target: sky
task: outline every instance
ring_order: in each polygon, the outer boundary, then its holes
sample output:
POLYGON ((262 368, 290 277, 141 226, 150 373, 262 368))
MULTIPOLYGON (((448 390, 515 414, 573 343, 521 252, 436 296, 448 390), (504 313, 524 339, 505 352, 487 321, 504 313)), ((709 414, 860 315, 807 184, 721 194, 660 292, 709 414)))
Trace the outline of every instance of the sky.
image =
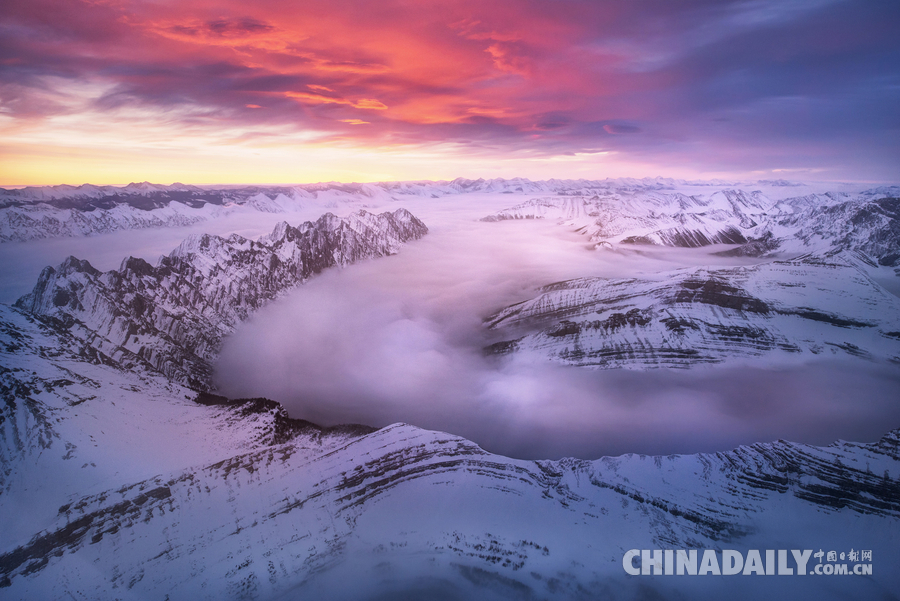
POLYGON ((630 0, 415 1, 409 0, 4 0, 0 6, 0 186, 59 184, 118 184, 146 180, 162 183, 296 183, 320 181, 438 180, 459 177, 603 177, 769 178, 886 182, 900 181, 900 4, 894 0, 630 0))

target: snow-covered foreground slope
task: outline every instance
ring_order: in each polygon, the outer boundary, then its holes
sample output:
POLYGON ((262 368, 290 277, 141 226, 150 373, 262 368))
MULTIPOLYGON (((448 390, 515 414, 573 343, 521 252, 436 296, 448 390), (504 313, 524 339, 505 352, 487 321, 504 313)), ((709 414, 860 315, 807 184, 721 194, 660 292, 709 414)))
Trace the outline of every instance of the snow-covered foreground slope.
POLYGON ((194 402, 198 392, 171 382, 150 370, 139 372, 122 365, 52 322, 43 322, 32 316, 0 304, 0 392, 3 402, 0 418, 0 510, 4 542, 30 535, 56 513, 59 505, 74 496, 193 465, 200 465, 289 438, 304 426, 301 422, 289 419, 283 409, 271 402, 232 406, 203 406, 194 402))
POLYGON ((30 449, 24 457, 3 459, 12 468, 0 498, 4 536, 0 556, 0 598, 183 599, 391 599, 623 599, 652 597, 712 598, 729 590, 729 598, 750 599, 769 594, 824 598, 890 598, 900 584, 894 565, 900 513, 900 432, 894 431, 875 444, 840 443, 822 448, 786 443, 759 444, 724 453, 661 457, 631 455, 597 460, 525 461, 489 454, 465 439, 398 423, 371 433, 361 428, 326 432, 285 418, 275 404, 201 405, 190 400, 185 388, 77 357, 77 343, 15 311, 3 310, 4 389, 29 382, 28 396, 18 398, 18 422, 4 409, 4 439, 9 443, 11 421, 30 449), (873 575, 849 578, 733 576, 677 577, 626 576, 621 559, 628 549, 785 549, 872 550, 873 575), (22 417, 27 411, 45 418, 43 438, 28 428, 38 419, 22 417), (42 345, 62 350, 53 358, 39 352, 42 345))
POLYGON ((869 278, 858 256, 840 253, 826 256, 806 255, 793 260, 732 268, 686 268, 641 279, 584 278, 546 285, 535 298, 506 308, 490 318, 489 325, 503 339, 488 348, 495 353, 528 353, 568 364, 609 368, 687 367, 707 363, 720 363, 729 359, 765 357, 781 364, 792 357, 803 358, 847 355, 900 363, 900 300, 869 278))

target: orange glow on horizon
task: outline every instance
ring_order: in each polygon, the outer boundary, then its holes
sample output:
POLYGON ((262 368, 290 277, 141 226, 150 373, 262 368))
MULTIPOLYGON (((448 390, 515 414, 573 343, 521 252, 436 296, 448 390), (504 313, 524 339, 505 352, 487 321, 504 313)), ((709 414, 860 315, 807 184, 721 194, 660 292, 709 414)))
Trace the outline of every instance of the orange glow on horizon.
POLYGON ((618 2, 486 3, 474 0, 405 1, 307 0, 299 5, 289 0, 187 0, 176 2, 33 0, 4 6, 0 18, 9 51, 0 74, 0 180, 8 185, 134 179, 205 181, 293 181, 452 178, 458 176, 603 177, 617 173, 717 177, 721 174, 829 173, 833 178, 885 178, 897 173, 895 89, 880 45, 889 34, 873 29, 865 14, 842 15, 847 48, 825 52, 803 39, 828 39, 834 26, 813 9, 768 12, 756 2, 732 7, 743 19, 700 7, 692 11, 664 2, 650 19, 640 6, 618 2), (821 91, 806 74, 811 63, 832 79, 855 70, 864 85, 851 78, 827 88, 842 91, 837 97, 821 91), (803 48, 796 56, 771 55, 785 39, 803 48), (783 33, 806 27, 817 34, 803 38, 783 33), (854 105, 838 117, 841 102, 854 105), (658 24, 671 15, 671 27, 658 24))

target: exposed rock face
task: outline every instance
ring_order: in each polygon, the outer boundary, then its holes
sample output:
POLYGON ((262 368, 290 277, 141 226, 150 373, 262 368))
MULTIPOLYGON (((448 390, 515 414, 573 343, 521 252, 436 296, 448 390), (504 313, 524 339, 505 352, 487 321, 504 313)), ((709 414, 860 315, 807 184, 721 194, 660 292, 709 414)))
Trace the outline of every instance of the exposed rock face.
POLYGON ((161 372, 174 381, 200 388, 208 388, 212 361, 216 357, 223 337, 249 314, 293 286, 328 267, 345 266, 364 259, 396 253, 402 243, 419 238, 428 231, 424 224, 403 208, 394 212, 374 215, 361 210, 343 221, 330 213, 294 228, 283 221, 271 234, 255 242, 236 235, 225 238, 207 235, 190 237, 155 267, 140 259, 126 258, 118 270, 101 273, 87 262, 70 257, 57 268, 46 267, 32 292, 17 301, 16 307, 60 324, 92 347, 127 369, 148 368, 161 372))
POLYGON ((771 232, 766 232, 759 238, 749 238, 741 246, 731 249, 714 253, 719 256, 732 257, 762 257, 778 249, 780 245, 780 241, 774 238, 771 232))
POLYGON ((686 367, 704 363, 719 363, 730 358, 775 356, 779 353, 822 355, 846 354, 878 360, 900 362, 900 344, 895 333, 900 331, 900 300, 869 279, 845 253, 825 257, 809 256, 761 265, 726 269, 692 268, 670 272, 652 280, 585 278, 544 286, 536 298, 508 307, 490 318, 487 324, 505 339, 488 348, 493 353, 527 352, 568 364, 609 368, 686 367))
POLYGON ((811 247, 824 242, 830 244, 830 249, 847 249, 859 251, 875 259, 882 265, 895 266, 900 264, 900 199, 896 196, 861 200, 854 199, 830 205, 814 206, 807 211, 797 211, 789 218, 779 219, 779 225, 790 228, 796 228, 796 238, 811 247))

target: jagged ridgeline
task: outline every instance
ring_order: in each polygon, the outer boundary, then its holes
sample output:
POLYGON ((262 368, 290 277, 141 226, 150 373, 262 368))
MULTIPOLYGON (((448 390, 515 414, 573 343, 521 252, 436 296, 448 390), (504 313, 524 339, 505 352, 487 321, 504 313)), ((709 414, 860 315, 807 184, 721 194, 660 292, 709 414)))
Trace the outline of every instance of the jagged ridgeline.
POLYGON ((254 241, 235 234, 226 238, 209 235, 191 236, 154 267, 140 258, 125 258, 119 269, 102 273, 86 262, 70 256, 59 267, 45 267, 33 291, 16 301, 15 306, 69 332, 83 341, 96 360, 111 360, 127 370, 145 368, 158 371, 174 381, 200 389, 209 389, 213 363, 224 336, 232 332, 248 315, 290 288, 331 266, 344 266, 365 259, 395 254, 403 243, 424 236, 428 230, 422 222, 404 208, 376 215, 361 210, 342 220, 329 212, 314 222, 306 222, 294 228, 282 221, 271 234, 254 241))

